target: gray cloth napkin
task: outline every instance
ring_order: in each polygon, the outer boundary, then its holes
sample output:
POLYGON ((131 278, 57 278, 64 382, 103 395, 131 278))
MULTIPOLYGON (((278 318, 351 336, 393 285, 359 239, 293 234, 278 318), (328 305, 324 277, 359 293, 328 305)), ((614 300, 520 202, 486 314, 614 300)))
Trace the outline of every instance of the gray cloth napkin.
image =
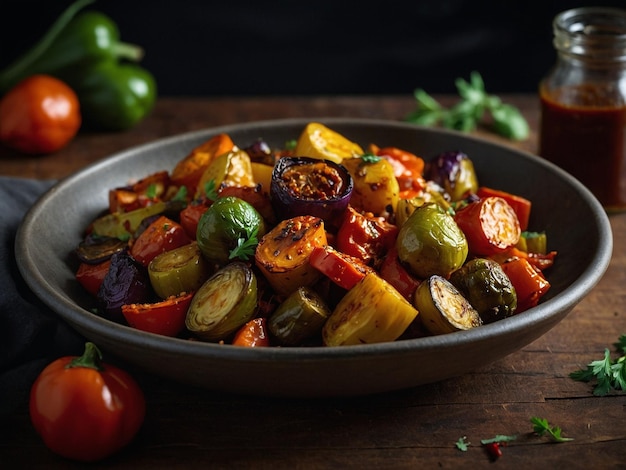
POLYGON ((37 376, 46 365, 61 356, 82 354, 85 340, 81 337, 48 308, 36 298, 25 283, 18 270, 14 253, 15 238, 18 227, 27 211, 43 193, 53 185, 55 181, 44 181, 0 176, 0 416, 7 414, 27 402, 30 388, 37 376))

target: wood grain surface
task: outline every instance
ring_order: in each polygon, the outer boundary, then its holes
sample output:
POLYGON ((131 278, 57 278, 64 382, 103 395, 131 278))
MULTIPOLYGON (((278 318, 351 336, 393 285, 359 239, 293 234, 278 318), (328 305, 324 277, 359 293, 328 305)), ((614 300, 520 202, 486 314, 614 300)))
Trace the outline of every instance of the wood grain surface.
MULTIPOLYGON (((626 330, 626 213, 610 216, 614 237, 614 255, 606 275, 587 297, 554 329, 518 352, 464 376, 413 389, 369 397, 310 400, 257 398, 222 394, 181 385, 133 369, 146 394, 148 408, 144 426, 133 443, 121 453, 90 468, 222 468, 253 469, 358 468, 362 469, 469 468, 559 468, 611 469, 626 468, 626 392, 615 392, 603 397, 593 397, 591 385, 570 379, 568 374, 599 358, 626 330), (540 416, 561 427, 564 435, 575 440, 558 444, 532 434, 531 416, 540 416), (506 446, 497 462, 492 462, 479 441, 500 434, 517 435, 517 439, 506 446), (455 448, 455 442, 465 435, 471 444, 465 453, 455 448)), ((292 117, 357 117, 400 120, 415 106, 411 97, 388 96, 356 97, 249 98, 161 98, 151 116, 131 131, 119 133, 82 133, 64 150, 46 157, 25 157, 0 147, 0 175, 57 180, 113 153, 166 136, 219 125, 292 117)), ((30 423, 26 404, 16 413, 0 422, 0 468, 72 468, 76 465, 46 450, 30 423)), ((536 153, 538 114, 537 96, 516 95, 502 97, 520 108, 532 126, 531 139, 515 144, 481 130, 478 135, 536 153)), ((453 98, 440 97, 445 104, 453 98)))

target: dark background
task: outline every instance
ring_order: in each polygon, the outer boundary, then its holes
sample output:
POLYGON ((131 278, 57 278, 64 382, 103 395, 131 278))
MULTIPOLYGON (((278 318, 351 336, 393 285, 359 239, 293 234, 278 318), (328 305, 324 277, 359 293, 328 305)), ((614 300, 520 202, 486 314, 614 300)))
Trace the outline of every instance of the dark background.
MULTIPOLYGON (((559 12, 573 7, 594 5, 625 6, 625 1, 481 1, 461 0, 359 2, 334 0, 298 1, 236 0, 210 1, 188 0, 99 0, 87 7, 104 12, 118 23, 123 40, 142 45, 146 51, 142 64, 156 76, 160 96, 174 95, 363 94, 407 94, 420 87, 431 93, 454 92, 456 77, 468 78, 473 69, 482 74, 488 92, 534 92, 540 79, 554 63, 555 53, 552 47, 552 19, 559 12)), ((32 45, 71 1, 4 0, 0 19, 0 69, 32 45)))

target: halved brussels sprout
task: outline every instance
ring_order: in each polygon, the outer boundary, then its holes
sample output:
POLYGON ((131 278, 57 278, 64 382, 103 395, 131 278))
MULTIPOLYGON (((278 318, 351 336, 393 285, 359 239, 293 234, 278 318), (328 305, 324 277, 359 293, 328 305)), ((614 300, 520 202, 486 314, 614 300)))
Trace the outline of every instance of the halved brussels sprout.
POLYGON ((188 311, 185 322, 188 330, 200 338, 207 341, 218 341, 226 339, 248 321, 254 317, 257 304, 257 279, 250 267, 243 262, 235 262, 227 265, 218 271, 203 284, 194 296, 188 311))

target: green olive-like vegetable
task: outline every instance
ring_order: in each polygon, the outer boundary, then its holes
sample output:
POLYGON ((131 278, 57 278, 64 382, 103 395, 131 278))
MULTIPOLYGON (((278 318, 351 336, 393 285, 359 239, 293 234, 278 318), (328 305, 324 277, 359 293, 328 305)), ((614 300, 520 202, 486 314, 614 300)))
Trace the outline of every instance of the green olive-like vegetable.
POLYGON ((415 276, 424 280, 435 273, 447 278, 451 273, 463 265, 468 254, 468 244, 465 236, 454 220, 454 218, 435 203, 427 203, 416 208, 400 228, 396 243, 399 258, 415 276))
POLYGON ((309 287, 302 286, 287 297, 277 308, 268 319, 268 328, 275 341, 284 346, 299 346, 306 340, 321 332, 322 327, 331 312, 321 296, 309 287))
POLYGON ((454 285, 441 276, 433 275, 419 285, 415 292, 413 304, 419 312, 419 316, 425 328, 432 334, 436 335, 474 328, 482 324, 480 316, 470 303, 458 290, 454 285))
POLYGON ((491 259, 477 258, 469 261, 463 267, 451 274, 450 281, 457 288, 479 313, 483 323, 491 323, 497 320, 513 315, 517 306, 517 298, 515 289, 510 280, 503 270, 499 263, 491 259))
POLYGON ((254 256, 254 251, 258 242, 265 233, 265 223, 263 218, 257 210, 248 202, 233 196, 219 197, 205 212, 201 217, 198 223, 196 237, 199 248, 207 260, 222 266, 228 263, 230 256, 244 260, 254 256), (236 255, 233 250, 237 250, 236 255))
POLYGON ((165 211, 167 207, 166 203, 161 201, 150 205, 124 213, 110 213, 95 220, 92 225, 93 233, 102 236, 113 237, 123 239, 127 239, 133 235, 144 219, 161 213, 165 211))
POLYGON ((257 280, 251 268, 243 262, 233 262, 220 269, 203 284, 194 296, 188 310, 185 323, 188 330, 200 338, 207 341, 216 341, 225 340, 255 315, 257 303, 257 280))
POLYGON ((183 292, 194 292, 207 280, 210 271, 209 265, 202 255, 196 242, 191 243, 157 255, 148 265, 148 272, 151 284, 155 292, 160 298, 165 299, 171 296, 176 296, 183 292))

